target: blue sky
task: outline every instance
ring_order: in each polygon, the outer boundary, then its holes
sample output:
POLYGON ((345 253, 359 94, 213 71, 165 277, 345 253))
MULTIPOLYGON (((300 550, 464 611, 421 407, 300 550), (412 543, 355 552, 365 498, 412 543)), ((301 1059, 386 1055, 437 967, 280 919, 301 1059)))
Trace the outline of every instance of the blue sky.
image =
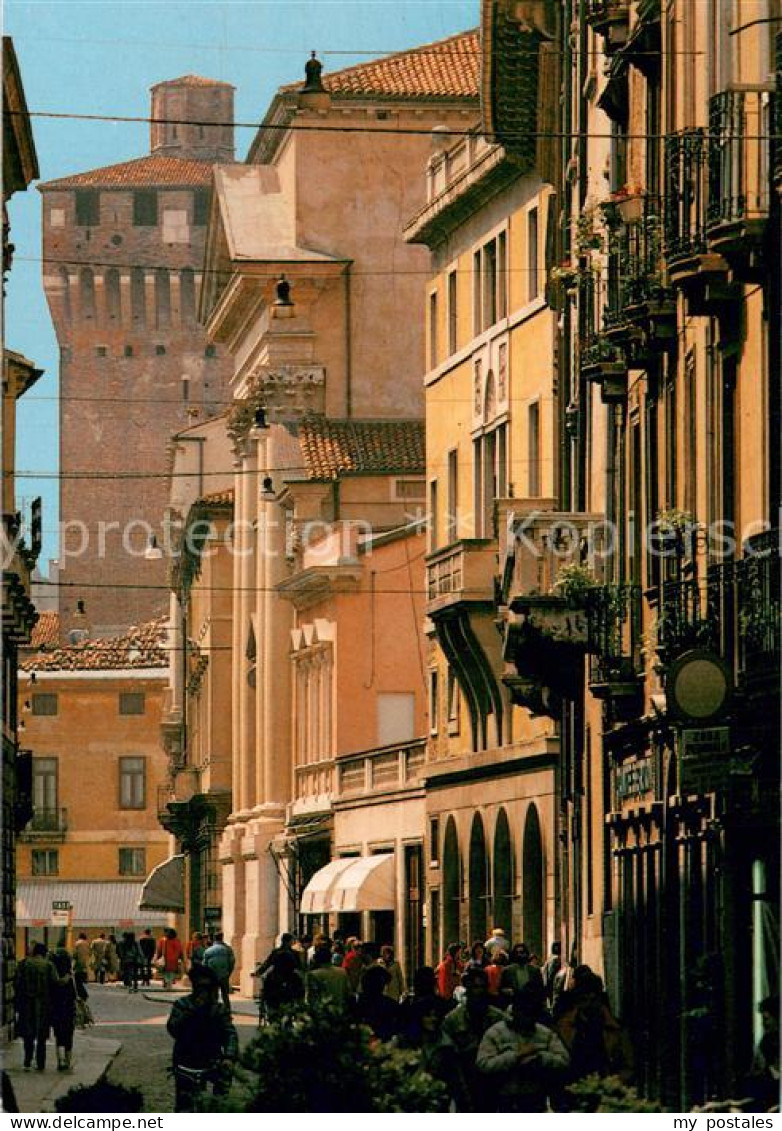
MULTIPOLYGON (((157 0, 26 2, 4 0, 4 33, 13 36, 30 110, 84 114, 147 115, 150 85, 192 71, 236 85, 235 118, 246 123, 260 120, 277 86, 300 78, 309 50, 316 49, 328 71, 367 59, 367 52, 381 54, 435 40, 478 24, 478 0, 192 0, 188 4, 161 3, 157 0)), ((19 478, 17 492, 20 503, 42 494, 45 508, 44 561, 57 555, 57 347, 41 285, 40 194, 34 190, 13 198, 10 209, 16 256, 9 282, 6 311, 6 342, 45 369, 47 373, 20 403, 18 470, 46 473, 42 478, 19 478)), ((32 118, 42 181, 138 156, 148 151, 148 126, 141 123, 111 123, 32 118)), ((237 130, 237 158, 243 158, 253 135, 252 129, 237 130)))

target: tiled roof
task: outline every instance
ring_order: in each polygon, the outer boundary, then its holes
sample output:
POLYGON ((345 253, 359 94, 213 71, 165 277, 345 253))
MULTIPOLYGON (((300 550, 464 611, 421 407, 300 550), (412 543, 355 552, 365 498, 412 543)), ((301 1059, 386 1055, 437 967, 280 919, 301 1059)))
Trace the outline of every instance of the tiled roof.
POLYGON ((232 87, 232 84, 220 80, 216 80, 193 74, 187 74, 176 78, 162 81, 153 85, 152 89, 168 86, 207 87, 232 87))
POLYGON ((210 507, 226 507, 233 506, 234 502, 234 488, 230 488, 210 493, 199 498, 193 505, 207 508, 210 507))
POLYGON ((57 647, 59 643, 60 621, 59 613, 52 610, 45 610, 40 613, 36 626, 33 630, 29 646, 34 649, 44 648, 49 649, 57 647))
POLYGON ((425 469, 425 432, 423 421, 355 421, 333 420, 314 416, 305 419, 299 426, 298 431, 307 477, 315 480, 334 479, 347 474, 386 474, 390 473, 423 474, 425 469))
POLYGON ((109 638, 86 639, 81 643, 39 652, 27 657, 20 665, 25 671, 90 671, 158 668, 168 667, 167 634, 167 618, 160 618, 140 626, 131 628, 121 636, 109 638))
POLYGON ((160 184, 178 186, 206 186, 212 183, 212 164, 205 161, 197 161, 165 156, 151 155, 49 181, 37 186, 42 189, 54 189, 91 186, 111 188, 118 188, 138 186, 151 186, 160 184))
MULTIPOLYGON (((332 94, 353 96, 372 95, 400 98, 418 97, 477 98, 479 87, 479 31, 474 29, 436 42, 322 75, 323 86, 332 94)), ((301 84, 290 84, 282 90, 287 91, 300 89, 301 84)))

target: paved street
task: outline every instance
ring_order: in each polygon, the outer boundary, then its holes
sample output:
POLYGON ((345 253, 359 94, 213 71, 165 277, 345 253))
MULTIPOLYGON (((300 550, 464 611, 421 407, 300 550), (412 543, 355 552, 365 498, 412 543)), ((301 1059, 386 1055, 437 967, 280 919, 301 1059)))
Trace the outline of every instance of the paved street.
MULTIPOLYGON (((170 1065, 172 1042, 165 1027, 171 1004, 180 994, 152 990, 131 995, 119 985, 90 985, 90 1002, 96 1022, 95 1033, 120 1041, 122 1048, 109 1069, 108 1080, 114 1083, 139 1087, 144 1095, 144 1112, 173 1112, 174 1085, 165 1069, 170 1065)), ((233 1004, 234 1017, 242 1047, 250 1040, 256 1031, 256 1008, 253 1002, 239 998, 233 1004)))

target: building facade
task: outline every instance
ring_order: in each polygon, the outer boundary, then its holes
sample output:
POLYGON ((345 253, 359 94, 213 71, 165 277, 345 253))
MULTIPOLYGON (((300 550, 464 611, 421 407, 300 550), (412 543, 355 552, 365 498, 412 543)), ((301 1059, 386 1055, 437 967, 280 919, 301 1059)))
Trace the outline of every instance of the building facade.
POLYGON ((208 343, 196 315, 211 194, 212 163, 233 161, 233 87, 190 74, 152 87, 150 154, 141 158, 43 183, 44 285, 60 349, 60 475, 62 625, 65 634, 73 625, 78 601, 85 602, 95 635, 113 633, 166 612, 165 562, 145 562, 146 588, 135 587, 138 568, 153 536, 162 544, 161 522, 167 504, 166 455, 169 437, 181 428, 224 410, 228 368, 219 348, 208 343))
MULTIPOLYGON (((2 607, 3 612, 2 641, 3 730, 2 746, 2 1002, 0 1022, 5 1030, 13 1021, 15 909, 16 836, 29 818, 30 759, 19 732, 16 703, 18 649, 28 643, 37 618, 31 595, 31 578, 41 547, 41 522, 40 499, 28 516, 17 511, 15 488, 17 400, 40 378, 42 371, 21 354, 5 349, 2 359, 2 510, 3 514, 2 607)), ((13 194, 24 191, 39 176, 36 152, 17 57, 10 37, 3 37, 3 179, 2 292, 0 296, 0 320, 5 341, 5 289, 14 254, 7 205, 13 194)))
POLYGON ((56 613, 44 613, 20 665, 18 709, 31 759, 32 816, 19 836, 16 947, 19 955, 34 941, 58 944, 63 928, 51 926, 54 901, 70 903, 70 936, 82 930, 89 934, 158 927, 168 922, 165 914, 139 909, 146 875, 168 856, 169 838, 157 822, 157 796, 165 779, 166 759, 160 744, 160 724, 163 692, 168 672, 165 625, 160 620, 109 640, 84 639, 80 645, 60 647, 56 613))

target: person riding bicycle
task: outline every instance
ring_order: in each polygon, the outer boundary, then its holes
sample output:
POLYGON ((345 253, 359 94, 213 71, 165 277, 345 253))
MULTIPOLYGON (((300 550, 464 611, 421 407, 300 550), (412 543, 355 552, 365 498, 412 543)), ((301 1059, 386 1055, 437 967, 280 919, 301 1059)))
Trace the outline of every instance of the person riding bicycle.
POLYGON ((238 1054, 238 1038, 228 1010, 218 1002, 218 978, 214 971, 205 966, 195 965, 190 974, 192 992, 174 1003, 167 1024, 168 1033, 174 1038, 173 1069, 176 1088, 175 1111, 192 1111, 195 1098, 211 1081, 215 1095, 225 1095, 229 1090, 233 1068, 238 1054))

